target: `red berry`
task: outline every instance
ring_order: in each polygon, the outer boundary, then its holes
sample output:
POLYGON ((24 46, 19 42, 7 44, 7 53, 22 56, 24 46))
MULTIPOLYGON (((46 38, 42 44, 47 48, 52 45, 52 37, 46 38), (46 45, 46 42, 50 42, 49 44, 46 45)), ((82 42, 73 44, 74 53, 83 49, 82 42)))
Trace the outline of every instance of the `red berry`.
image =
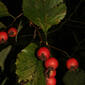
POLYGON ((8 40, 8 36, 6 32, 0 32, 0 44, 6 42, 8 40))
POLYGON ((58 68, 59 64, 57 59, 53 57, 49 58, 49 59, 45 61, 45 67, 48 68, 53 68, 54 69, 58 68))
POLYGON ((50 53, 49 49, 45 47, 41 47, 38 51, 37 54, 38 58, 42 60, 46 60, 50 57, 50 53))
POLYGON ((50 78, 51 77, 55 77, 56 75, 56 70, 51 70, 47 69, 45 73, 46 75, 46 77, 50 78))
POLYGON ((10 37, 15 37, 17 34, 17 29, 13 27, 11 27, 8 31, 9 38, 10 37))
POLYGON ((46 85, 56 85, 56 78, 52 77, 48 78, 46 80, 46 85))
POLYGON ((51 70, 49 76, 50 77, 55 77, 56 75, 56 70, 51 70))
POLYGON ((69 58, 71 59, 68 59, 66 63, 67 69, 76 69, 80 66, 79 65, 78 61, 74 58, 69 58))

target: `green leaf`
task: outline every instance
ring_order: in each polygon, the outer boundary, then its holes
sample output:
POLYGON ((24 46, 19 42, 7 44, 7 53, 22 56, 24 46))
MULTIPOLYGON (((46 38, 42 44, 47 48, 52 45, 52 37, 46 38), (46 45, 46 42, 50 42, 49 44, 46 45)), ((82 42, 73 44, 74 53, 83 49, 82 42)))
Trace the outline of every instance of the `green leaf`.
POLYGON ((22 22, 23 21, 20 21, 18 27, 18 32, 16 37, 15 38, 16 43, 17 41, 18 33, 20 32, 23 27, 22 22))
POLYGON ((33 80, 34 79, 32 83, 32 85, 45 85, 45 78, 43 74, 44 69, 42 68, 42 64, 44 63, 39 62, 38 65, 37 69, 36 67, 36 71, 34 75, 34 76, 33 80))
POLYGON ((5 28, 6 28, 6 25, 1 22, 0 23, 0 29, 5 28))
POLYGON ((36 58, 35 53, 36 50, 38 46, 36 44, 32 43, 30 44, 18 54, 18 57, 16 61, 16 74, 18 75, 19 79, 19 84, 21 81, 25 81, 24 82, 28 80, 28 82, 24 85, 43 85, 44 82, 45 84, 44 72, 43 74, 44 70, 43 65, 43 62, 40 61, 36 58))
POLYGON ((1 85, 5 85, 6 82, 8 78, 6 77, 3 81, 1 85))
POLYGON ((4 69, 4 64, 5 60, 7 57, 7 56, 9 53, 12 47, 13 46, 9 46, 7 47, 0 52, 0 65, 2 69, 3 71, 4 69))
POLYGON ((0 1, 0 17, 9 16, 10 16, 10 13, 9 13, 7 8, 5 4, 4 3, 0 1))
POLYGON ((68 71, 65 75, 63 80, 65 85, 85 85, 85 71, 81 70, 79 71, 68 71))
POLYGON ((50 27, 55 24, 59 24, 60 21, 65 17, 66 13, 66 6, 64 2, 62 1, 64 0, 36 0, 38 1, 34 0, 23 0, 23 11, 25 16, 29 19, 35 24, 38 26, 40 26, 44 32, 47 32, 50 27))

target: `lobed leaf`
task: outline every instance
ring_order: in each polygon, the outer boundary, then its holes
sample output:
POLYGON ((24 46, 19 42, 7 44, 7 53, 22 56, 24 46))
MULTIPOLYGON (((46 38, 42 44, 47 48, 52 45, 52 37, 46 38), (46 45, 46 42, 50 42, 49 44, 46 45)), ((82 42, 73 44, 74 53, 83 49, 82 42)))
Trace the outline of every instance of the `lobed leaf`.
POLYGON ((6 25, 1 22, 0 23, 0 29, 5 28, 6 28, 6 25))
POLYGON ((36 58, 35 53, 37 46, 36 44, 32 43, 30 44, 18 54, 18 57, 16 61, 16 74, 18 75, 19 79, 19 84, 21 81, 25 81, 23 82, 28 81, 25 85, 37 85, 41 85, 45 82, 44 75, 43 70, 44 72, 43 63, 36 58), (39 84, 39 82, 42 82, 42 84, 41 83, 39 84))
POLYGON ((2 69, 3 71, 4 69, 4 65, 5 59, 6 59, 8 54, 11 50, 12 46, 9 46, 7 47, 0 52, 0 65, 2 69))
POLYGON ((9 13, 7 8, 5 4, 4 3, 0 1, 0 17, 9 16, 10 16, 10 13, 9 13))
POLYGON ((68 71, 65 75, 63 79, 63 80, 65 84, 66 85, 85 85, 85 71, 81 70, 79 71, 68 71))
POLYGON ((23 11, 25 16, 29 19, 35 24, 38 26, 40 26, 44 32, 47 32, 50 27, 55 24, 59 24, 60 21, 65 17, 66 13, 66 6, 64 2, 62 1, 64 0, 36 0, 38 1, 34 0, 23 0, 23 11))

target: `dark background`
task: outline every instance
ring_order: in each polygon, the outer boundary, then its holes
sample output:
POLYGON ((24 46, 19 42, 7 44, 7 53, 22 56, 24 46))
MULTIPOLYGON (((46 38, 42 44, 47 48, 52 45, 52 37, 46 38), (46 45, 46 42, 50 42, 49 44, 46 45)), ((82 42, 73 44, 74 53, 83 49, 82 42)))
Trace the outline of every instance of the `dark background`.
MULTIPOLYGON (((80 67, 81 68, 85 70, 85 1, 83 0, 65 0, 65 2, 67 6, 67 13, 66 17, 62 20, 60 24, 52 26, 48 33, 48 42, 52 45, 56 47, 66 51, 70 56, 74 57, 79 61, 80 67), (57 28, 58 28, 58 30, 54 30, 57 28)), ((28 27, 27 23, 24 24, 25 30, 23 28, 20 32, 18 38, 18 43, 16 43, 15 39, 9 39, 7 43, 3 46, 1 46, 1 50, 2 49, 8 45, 11 44, 13 45, 13 47, 6 60, 5 65, 5 71, 2 76, 1 80, 3 80, 5 76, 8 76, 9 78, 6 84, 6 85, 10 85, 12 81, 12 85, 15 85, 16 79, 17 78, 15 73, 14 73, 16 70, 16 66, 14 64, 16 60, 15 56, 20 52, 20 50, 27 46, 31 41, 39 42, 37 41, 40 39, 36 38, 34 41, 33 38, 34 28, 29 26, 29 30, 28 28, 27 25, 28 27), (25 42, 21 42, 22 39, 25 42), (29 36, 30 35, 32 36, 29 36), (12 67, 14 68, 11 68, 12 67)), ((57 51, 54 49, 52 49, 53 56, 57 56, 55 57, 58 58, 60 65, 57 71, 57 75, 56 77, 58 81, 58 85, 63 85, 62 79, 67 70, 65 64, 65 63, 68 58, 61 52, 57 51)), ((22 0, 3 0, 3 1, 7 6, 9 10, 9 11, 12 15, 17 16, 22 12, 22 0)), ((9 16, 9 20, 5 18, 6 19, 1 19, 1 20, 6 22, 4 23, 8 25, 12 20, 9 16)), ((25 21, 27 22, 28 20, 24 17, 22 16, 21 18, 25 21)), ((14 26, 17 26, 17 22, 18 22, 17 20, 14 26)))

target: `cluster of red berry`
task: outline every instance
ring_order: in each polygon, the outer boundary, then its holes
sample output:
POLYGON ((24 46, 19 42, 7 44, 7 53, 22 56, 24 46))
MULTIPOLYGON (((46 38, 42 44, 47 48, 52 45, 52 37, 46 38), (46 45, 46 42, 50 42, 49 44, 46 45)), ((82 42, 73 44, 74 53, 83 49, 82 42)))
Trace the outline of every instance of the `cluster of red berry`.
POLYGON ((49 49, 45 47, 42 47, 38 50, 37 55, 40 60, 44 60, 45 61, 45 65, 46 71, 45 70, 46 81, 46 85, 56 85, 56 77, 55 79, 56 73, 56 67, 57 69, 59 64, 57 59, 53 57, 50 57, 50 53, 49 49))
POLYGON ((17 34, 17 29, 14 27, 10 27, 12 28, 9 28, 8 32, 7 32, 4 31, 0 32, 0 44, 5 43, 8 39, 8 37, 15 37, 17 34))
MULTIPOLYGON (((58 68, 59 64, 58 60, 56 58, 52 57, 50 57, 50 50, 46 47, 42 47, 38 49, 40 50, 37 51, 37 55, 39 59, 45 61, 45 65, 46 71, 45 70, 46 81, 46 85, 56 85, 56 77, 55 79, 56 73, 56 69, 58 68)), ((74 70, 78 68, 79 64, 77 60, 75 58, 71 58, 67 60, 66 65, 67 69, 69 69, 70 71, 70 69, 74 70)))

